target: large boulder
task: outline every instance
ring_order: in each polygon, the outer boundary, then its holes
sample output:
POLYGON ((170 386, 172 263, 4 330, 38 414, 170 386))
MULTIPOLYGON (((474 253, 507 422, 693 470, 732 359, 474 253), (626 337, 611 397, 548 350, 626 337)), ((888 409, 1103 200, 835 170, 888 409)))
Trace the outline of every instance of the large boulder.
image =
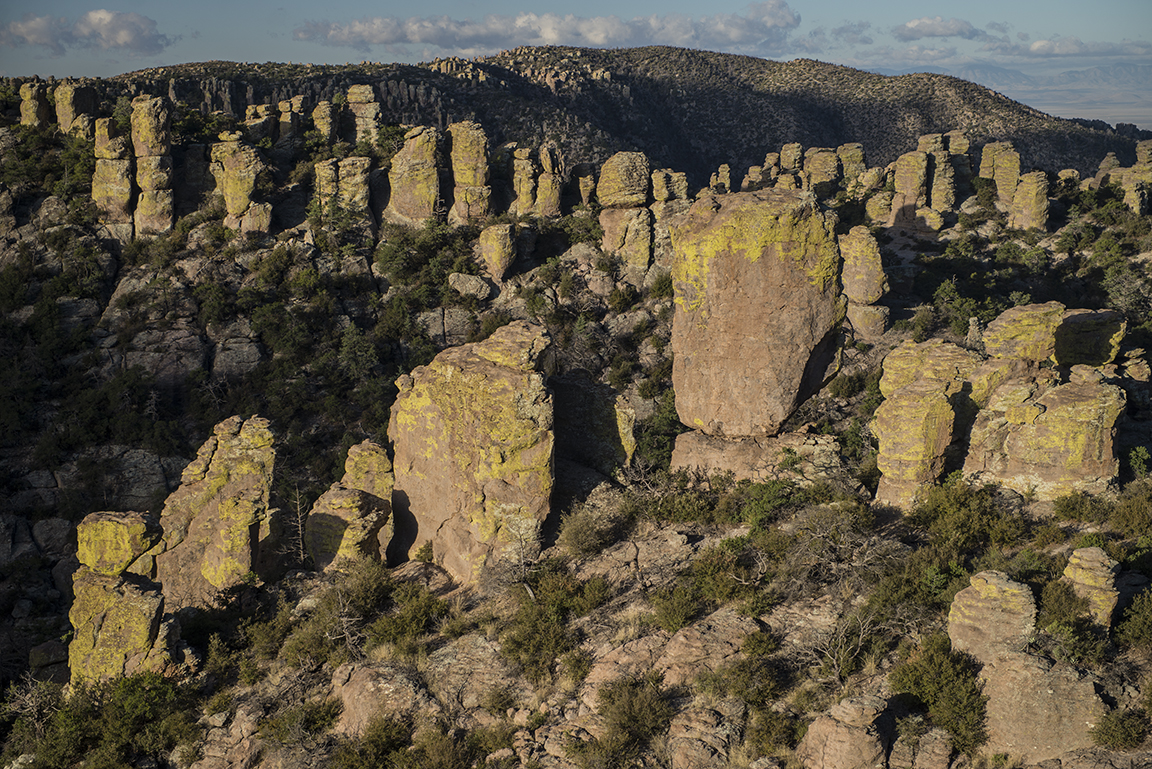
POLYGON ((212 145, 210 170, 216 181, 217 188, 223 196, 228 217, 238 222, 239 218, 245 214, 254 200, 261 176, 267 173, 267 168, 255 148, 242 142, 238 134, 225 134, 228 139, 212 145))
POLYGON ((1110 557, 1099 547, 1078 548, 1073 552, 1063 573, 1063 580, 1070 584, 1076 594, 1088 601, 1090 614, 1095 621, 1105 628, 1111 627, 1114 614, 1120 601, 1120 591, 1117 586, 1117 579, 1120 573, 1120 564, 1110 557))
POLYGON ((948 617, 948 633, 954 650, 969 653, 982 664, 989 664, 1004 653, 1022 651, 1030 641, 1035 631, 1036 604, 1031 589, 1026 585, 1011 580, 1005 573, 997 571, 984 571, 970 577, 970 586, 958 592, 953 600, 948 617))
POLYGON ((506 272, 516 257, 516 238, 515 225, 509 224, 496 224, 482 230, 477 241, 476 252, 477 261, 484 267, 487 274, 495 281, 502 281, 506 272))
POLYGON ((541 370, 542 354, 550 342, 543 328, 519 321, 499 329, 487 340, 442 351, 432 362, 397 380, 400 391, 392 410, 388 433, 394 448, 396 527, 388 558, 403 560, 411 549, 431 542, 435 561, 463 583, 477 578, 479 570, 490 560, 530 557, 539 550, 539 529, 549 512, 553 454, 552 401, 541 370))
POLYGON ((139 96, 132 101, 131 126, 132 141, 136 157, 166 156, 171 154, 171 108, 167 99, 162 97, 139 96))
POLYGON ((1048 181, 1046 173, 1042 171, 1036 171, 1021 176, 1014 193, 1009 219, 1009 227, 1023 230, 1034 229, 1047 230, 1049 206, 1048 201, 1048 181))
POLYGON ((491 189, 489 183, 487 136, 480 124, 470 121, 450 124, 447 131, 451 145, 450 154, 452 172, 455 188, 453 194, 453 205, 450 215, 451 221, 464 222, 484 218, 490 213, 491 189))
POLYGON ((653 214, 646 208, 618 209, 606 208, 600 212, 599 221, 603 230, 602 249, 605 253, 619 256, 627 271, 638 272, 643 275, 651 262, 653 235, 653 214))
POLYGON ((220 592, 233 588, 269 571, 275 562, 272 536, 275 511, 268 506, 275 460, 272 434, 267 419, 232 417, 218 424, 193 461, 184 469, 181 486, 166 500, 160 521, 164 533, 161 543, 154 548, 157 580, 161 582, 170 610, 212 606, 220 592))
POLYGON ((700 198, 673 227, 675 307, 672 338, 674 355, 673 378, 680 421, 703 432, 733 436, 762 436, 775 434, 797 405, 822 386, 838 359, 841 322, 844 310, 839 295, 840 256, 834 233, 834 217, 826 216, 812 199, 792 191, 766 190, 700 198))
POLYGON ((888 283, 883 267, 878 243, 868 228, 863 226, 856 226, 847 234, 838 239, 843 262, 841 279, 845 296, 852 302, 862 305, 872 304, 880 300, 888 291, 888 283))
POLYGON ((80 563, 98 575, 114 577, 124 573, 142 555, 152 548, 160 538, 161 532, 157 521, 145 513, 133 512, 96 512, 85 517, 77 527, 77 557, 80 563))
POLYGON ((48 88, 45 83, 29 82, 21 85, 19 93, 21 98, 21 125, 37 128, 45 126, 51 123, 54 116, 52 106, 48 97, 48 88))
POLYGON ((54 94, 56 117, 60 130, 66 133, 70 132, 77 117, 97 113, 99 99, 96 91, 92 86, 84 84, 71 82, 65 82, 57 85, 54 94))
POLYGON ((308 553, 317 570, 361 560, 380 560, 382 552, 391 538, 390 502, 358 489, 352 489, 336 484, 317 499, 306 521, 305 542, 308 553))
POLYGON ((903 508, 910 507, 920 486, 936 481, 943 470, 945 451, 952 442, 956 414, 949 397, 959 389, 948 382, 922 378, 888 396, 877 410, 873 427, 879 446, 877 465, 882 474, 876 494, 877 501, 903 508))
POLYGON ((988 740, 982 748, 988 754, 1007 754, 1021 759, 1027 764, 1036 764, 1057 758, 1071 751, 1094 745, 1091 731, 1108 710, 1096 692, 1098 681, 1064 663, 1055 663, 1045 658, 1016 652, 1004 654, 984 666, 980 674, 988 701, 986 707, 988 740))

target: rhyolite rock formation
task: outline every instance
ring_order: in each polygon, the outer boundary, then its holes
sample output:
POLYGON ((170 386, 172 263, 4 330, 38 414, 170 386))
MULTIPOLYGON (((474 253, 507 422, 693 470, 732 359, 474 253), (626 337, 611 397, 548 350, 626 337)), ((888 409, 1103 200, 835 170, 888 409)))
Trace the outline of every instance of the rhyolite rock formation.
POLYGON ((832 706, 827 715, 820 716, 810 725, 796 750, 796 755, 806 769, 869 769, 885 765, 885 759, 892 735, 878 722, 886 707, 885 699, 875 696, 864 696, 844 700, 832 706))
POLYGON ((475 579, 481 567, 493 560, 531 558, 539 551, 539 530, 548 513, 552 482, 553 431, 552 398, 545 387, 541 356, 550 341, 544 329, 525 322, 517 322, 501 328, 485 341, 444 350, 430 363, 397 380, 400 392, 392 409, 389 430, 394 452, 396 527, 388 557, 401 558, 430 542, 435 562, 464 583, 475 579))
POLYGON ((634 208, 646 205, 648 201, 651 172, 648 158, 641 152, 620 152, 613 156, 602 166, 596 188, 596 197, 603 208, 634 208))
POLYGON ((188 607, 212 607, 219 593, 237 586, 270 570, 274 564, 273 525, 277 512, 269 506, 275 455, 272 432, 266 419, 232 417, 216 425, 212 435, 199 450, 197 456, 184 470, 180 488, 167 498, 160 519, 164 537, 149 553, 155 557, 155 577, 161 584, 171 612, 188 607))
POLYGON ((675 307, 672 335, 673 377, 678 415, 684 424, 710 434, 730 436, 763 436, 775 434, 798 404, 822 386, 837 360, 840 324, 844 310, 840 297, 840 256, 833 230, 834 221, 800 193, 766 190, 700 198, 673 227, 675 307))

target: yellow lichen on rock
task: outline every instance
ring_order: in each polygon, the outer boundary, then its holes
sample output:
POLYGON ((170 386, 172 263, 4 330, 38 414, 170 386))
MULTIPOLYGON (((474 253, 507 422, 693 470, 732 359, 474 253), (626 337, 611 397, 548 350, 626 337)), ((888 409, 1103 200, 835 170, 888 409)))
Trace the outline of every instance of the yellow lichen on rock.
POLYGON ((944 451, 952 441, 955 412, 949 398, 948 383, 930 379, 921 379, 890 394, 876 411, 873 429, 879 444, 877 465, 882 474, 876 496, 877 501, 901 507, 909 507, 921 486, 936 481, 943 467, 944 451))
POLYGON ((157 523, 150 515, 137 512, 97 512, 87 516, 77 526, 77 559, 96 574, 107 576, 117 576, 125 572, 134 561, 147 551, 159 540, 161 532, 157 523))

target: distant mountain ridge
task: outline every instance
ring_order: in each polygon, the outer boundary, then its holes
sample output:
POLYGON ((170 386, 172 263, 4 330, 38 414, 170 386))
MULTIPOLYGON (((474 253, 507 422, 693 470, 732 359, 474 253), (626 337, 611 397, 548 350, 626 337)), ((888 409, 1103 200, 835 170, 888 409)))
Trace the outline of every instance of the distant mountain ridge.
POLYGON ((249 104, 274 102, 302 92, 314 100, 330 98, 353 83, 372 83, 384 102, 386 121, 438 125, 464 119, 478 120, 495 140, 537 144, 553 140, 571 161, 601 162, 617 150, 640 150, 657 164, 688 172, 694 183, 702 183, 721 163, 729 163, 736 175, 787 143, 798 142, 808 148, 862 142, 870 165, 885 165, 915 146, 918 135, 959 129, 967 132, 977 148, 987 141, 1013 140, 1026 166, 1055 170, 1070 166, 1089 174, 1110 151, 1126 164, 1134 161, 1134 140, 1105 126, 1055 118, 972 82, 947 75, 922 73, 887 76, 807 59, 778 62, 751 57, 659 46, 613 50, 550 47, 523 47, 474 60, 450 59, 414 65, 366 63, 352 67, 214 62, 144 70, 105 81, 114 93, 165 93, 181 101, 240 112, 249 104))

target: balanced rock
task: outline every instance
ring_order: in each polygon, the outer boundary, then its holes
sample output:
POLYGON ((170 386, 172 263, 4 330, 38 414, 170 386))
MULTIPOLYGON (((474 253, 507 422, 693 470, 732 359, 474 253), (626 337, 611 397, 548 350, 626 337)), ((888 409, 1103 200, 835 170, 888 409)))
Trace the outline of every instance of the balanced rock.
POLYGON ((536 188, 535 215, 542 217, 554 218, 561 216, 561 200, 563 187, 565 179, 565 168, 561 152, 554 144, 548 143, 540 147, 538 154, 541 170, 536 182, 536 188))
POLYGON ((867 170, 863 145, 859 143, 849 143, 839 146, 836 150, 841 166, 843 179, 846 185, 856 179, 867 170))
POLYGON ((607 160, 602 167, 596 189, 597 198, 603 208, 622 208, 641 207, 647 205, 651 175, 648 158, 641 152, 619 152, 607 160))
POLYGON ((468 121, 450 124, 447 131, 451 143, 450 157, 455 189, 453 195, 454 202, 450 215, 453 221, 465 222, 486 217, 490 212, 491 189, 489 185, 488 139, 483 129, 478 123, 468 121))
POLYGON ((835 192, 839 184, 841 177, 840 159, 835 150, 828 148, 811 148, 805 153, 804 168, 807 188, 819 197, 828 197, 835 192))
POLYGON ((545 330, 523 321, 500 328, 487 340, 444 350, 430 363, 397 380, 400 391, 391 414, 389 437, 393 441, 397 527, 388 556, 403 559, 410 549, 431 542, 435 561, 463 583, 473 580, 488 561, 528 557, 539 551, 539 530, 549 511, 553 456, 552 403, 540 367, 549 340, 545 330), (410 519, 415 527, 403 528, 410 519))
POLYGON ((349 448, 345 466, 345 474, 339 483, 344 487, 363 491, 387 501, 391 500, 394 483, 393 469, 386 450, 378 444, 370 440, 366 440, 349 448))
POLYGON ((268 508, 275 457, 272 434, 267 419, 231 417, 215 426, 214 433, 199 450, 196 458, 184 469, 181 486, 167 499, 160 520, 164 535, 156 549, 156 576, 172 609, 212 606, 219 592, 236 586, 266 570, 276 556, 271 551, 275 510, 268 508))
POLYGON ((406 133, 404 146, 392 159, 392 164, 389 174, 390 197, 384 216, 391 222, 408 225, 419 225, 436 215, 441 196, 438 165, 440 132, 430 127, 416 127, 406 133))
POLYGON ((999 203, 1006 208, 1011 208, 1019 178, 1020 166, 1020 156, 1011 142, 994 142, 985 145, 982 152, 979 177, 995 180, 999 203))
POLYGON ((900 156, 897 161, 894 177, 895 191, 892 206, 893 221, 905 221, 915 218, 915 211, 924 207, 928 204, 928 156, 926 152, 914 151, 900 156))
POLYGON ((839 324, 843 317, 838 276, 840 257, 834 233, 834 218, 825 215, 812 199, 791 191, 764 190, 700 198, 671 228, 674 251, 673 274, 675 297, 672 344, 674 353, 673 380, 681 422, 710 434, 761 436, 774 434, 799 404, 823 385, 839 357, 839 324))
POLYGON ((157 522, 148 514, 136 512, 97 512, 86 516, 77 527, 77 557, 80 563, 98 575, 114 577, 124 573, 142 555, 152 548, 160 538, 161 531, 157 522))
POLYGON ((796 750, 796 756, 807 769, 873 769, 878 766, 884 766, 887 749, 892 737, 884 731, 878 721, 887 704, 881 697, 864 696, 843 700, 832 707, 828 714, 818 718, 811 724, 796 750))
POLYGON ((105 159, 114 160, 126 160, 133 157, 129 143, 129 138, 122 135, 115 123, 109 118, 98 118, 94 125, 94 153, 97 160, 105 159))
POLYGON ((948 633, 954 650, 970 653, 982 664, 990 664, 1005 652, 1018 652, 1026 647, 1035 631, 1036 603, 1030 587, 1012 580, 1002 571, 984 571, 970 577, 970 586, 958 592, 953 600, 948 617, 948 633))

